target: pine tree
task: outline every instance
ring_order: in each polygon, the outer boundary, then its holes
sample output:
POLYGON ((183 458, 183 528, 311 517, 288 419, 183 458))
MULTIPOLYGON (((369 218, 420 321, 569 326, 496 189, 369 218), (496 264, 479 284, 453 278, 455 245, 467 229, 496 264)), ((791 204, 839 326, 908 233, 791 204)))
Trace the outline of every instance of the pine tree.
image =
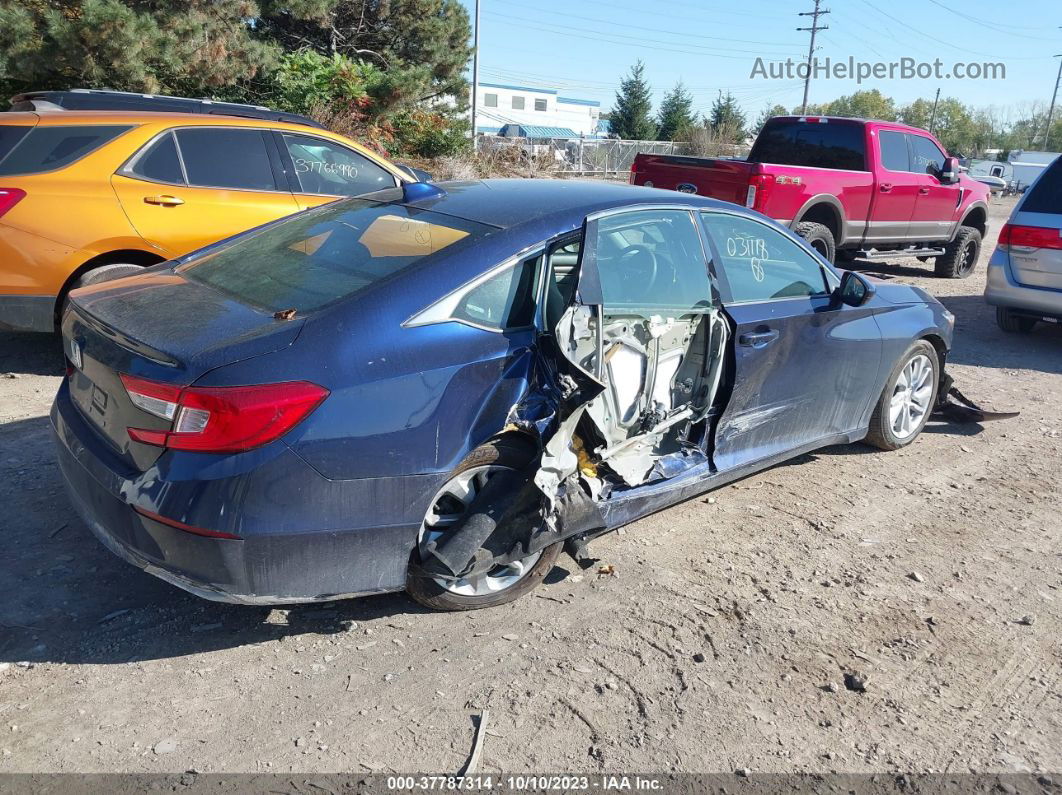
POLYGON ((719 140, 731 143, 741 142, 745 137, 746 116, 731 93, 724 94, 720 92, 712 107, 709 120, 710 127, 719 140))
POLYGON ((248 20, 257 13, 257 7, 246 0, 159 0, 149 3, 133 3, 116 0, 70 0, 60 3, 37 0, 0 0, 0 80, 6 96, 25 89, 63 89, 75 87, 105 87, 135 91, 209 94, 216 88, 253 78, 271 68, 279 54, 279 48, 258 38, 248 20))
POLYGON ((766 107, 757 118, 750 132, 757 134, 761 131, 766 122, 771 118, 775 116, 785 115, 789 115, 787 108, 779 104, 766 107))
POLYGON ((692 112, 693 97, 680 80, 671 91, 664 96, 660 107, 657 136, 658 140, 670 141, 678 139, 689 131, 697 123, 692 112))
POLYGON ((650 88, 644 78, 644 64, 639 60, 631 69, 628 76, 622 79, 610 117, 610 129, 614 137, 631 140, 651 140, 655 138, 657 127, 651 116, 652 106, 650 88))

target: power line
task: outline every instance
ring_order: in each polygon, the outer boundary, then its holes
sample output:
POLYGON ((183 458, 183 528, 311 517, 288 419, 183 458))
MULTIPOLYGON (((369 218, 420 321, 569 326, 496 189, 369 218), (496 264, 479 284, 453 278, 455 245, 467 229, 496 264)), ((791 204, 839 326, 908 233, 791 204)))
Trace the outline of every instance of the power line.
MULTIPOLYGON (((567 26, 558 30, 558 26, 544 27, 550 23, 544 23, 540 20, 488 11, 485 16, 521 22, 529 29, 582 40, 588 39, 627 46, 633 41, 638 43, 640 48, 664 51, 668 52, 703 56, 709 54, 719 58, 747 61, 746 55, 728 55, 718 52, 725 48, 711 47, 700 47, 690 44, 682 44, 615 33, 608 33, 604 35, 594 35, 589 30, 567 26), (665 46, 652 46, 655 44, 665 46)), ((762 55, 762 51, 728 48, 726 52, 762 55)), ((778 53, 784 55, 793 55, 790 53, 778 53)))
POLYGON ((812 27, 804 28, 797 28, 797 30, 810 32, 810 41, 807 62, 807 74, 805 79, 801 114, 806 114, 812 70, 812 61, 815 50, 815 40, 817 32, 821 30, 828 30, 828 26, 820 26, 818 22, 820 17, 830 13, 828 9, 820 9, 820 0, 814 0, 814 10, 810 12, 799 12, 798 16, 812 16, 812 27))
MULTIPOLYGON (((668 29, 621 23, 599 18, 582 16, 566 12, 554 12, 557 14, 568 18, 577 19, 589 22, 640 31, 647 31, 688 38, 714 40, 735 43, 786 47, 790 44, 786 42, 738 39, 737 38, 678 32, 668 29)), ((503 4, 516 6, 526 11, 527 3, 514 0, 500 0, 503 4)), ((601 3, 613 7, 611 3, 601 3)), ((740 52, 750 52, 745 49, 740 52)))
POLYGON ((1043 41, 1052 41, 1052 39, 1013 32, 1001 29, 1006 27, 1022 30, 1042 30, 1038 27, 1022 26, 1010 25, 1003 23, 982 19, 960 11, 949 6, 938 0, 928 0, 933 4, 967 21, 987 27, 997 32, 1006 35, 1016 36, 1029 39, 1043 41))

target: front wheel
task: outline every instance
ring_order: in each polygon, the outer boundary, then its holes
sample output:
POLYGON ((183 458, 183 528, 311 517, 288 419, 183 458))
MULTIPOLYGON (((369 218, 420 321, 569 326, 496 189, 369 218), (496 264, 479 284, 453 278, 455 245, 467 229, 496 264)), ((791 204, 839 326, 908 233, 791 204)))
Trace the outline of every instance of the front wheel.
POLYGON ((979 230, 966 226, 960 226, 952 242, 946 246, 944 254, 936 257, 935 266, 935 275, 942 278, 952 278, 959 279, 966 278, 973 273, 979 257, 982 240, 982 236, 979 230))
POLYGON ((900 359, 889 378, 872 415, 866 442, 883 450, 896 450, 909 444, 920 434, 928 420, 935 404, 939 382, 940 362, 935 348, 927 340, 919 340, 913 344, 900 359))
POLYGON ((457 578, 434 577, 420 566, 422 551, 428 542, 445 536, 447 529, 459 523, 464 517, 471 502, 490 478, 502 471, 522 469, 536 453, 531 445, 504 439, 477 448, 458 467, 434 497, 422 523, 418 545, 408 572, 407 591, 414 600, 429 608, 446 611, 470 610, 498 606, 515 600, 534 589, 551 570, 562 548, 562 543, 555 543, 522 559, 499 565, 477 575, 457 578))

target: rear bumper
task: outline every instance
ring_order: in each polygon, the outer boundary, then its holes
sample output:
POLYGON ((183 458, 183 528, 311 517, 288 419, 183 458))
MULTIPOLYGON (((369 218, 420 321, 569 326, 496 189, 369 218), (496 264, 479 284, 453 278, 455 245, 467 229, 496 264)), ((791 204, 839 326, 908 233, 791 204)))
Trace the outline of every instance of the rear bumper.
MULTIPOLYGON (((107 459, 112 456, 105 442, 88 426, 70 400, 64 383, 50 411, 58 461, 72 504, 101 543, 120 558, 195 595, 217 601, 247 604, 284 604, 328 600, 403 589, 408 562, 420 524, 301 530, 297 532, 268 532, 270 527, 290 525, 292 516, 268 518, 272 505, 239 505, 237 496, 228 504, 215 506, 218 513, 237 511, 247 515, 239 540, 199 536, 136 514, 133 503, 162 516, 183 516, 189 507, 185 494, 187 484, 159 481, 166 476, 156 465, 144 473, 124 473, 107 459)), ((371 509, 359 511, 357 501, 366 496, 365 481, 345 481, 339 491, 290 452, 283 455, 288 484, 307 496, 302 503, 306 526, 312 528, 330 513, 329 506, 314 502, 321 490, 294 481, 312 478, 325 482, 343 504, 349 522, 357 525, 357 516, 377 513, 371 509)), ((262 492, 249 479, 266 476, 276 491, 278 472, 274 470, 229 477, 232 494, 262 492)))
POLYGON ((54 296, 42 295, 0 295, 0 329, 8 331, 23 332, 36 332, 51 333, 55 331, 54 313, 56 300, 54 296))
POLYGON ((1014 279, 1007 254, 997 248, 988 263, 986 287, 984 295, 987 303, 993 306, 1002 307, 1035 317, 1062 318, 1062 291, 1021 285, 1014 279))

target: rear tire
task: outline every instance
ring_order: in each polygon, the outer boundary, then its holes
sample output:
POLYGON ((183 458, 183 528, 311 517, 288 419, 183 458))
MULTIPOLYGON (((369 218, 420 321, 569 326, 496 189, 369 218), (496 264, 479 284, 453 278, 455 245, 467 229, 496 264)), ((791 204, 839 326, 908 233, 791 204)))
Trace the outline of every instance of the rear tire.
POLYGON ((793 232, 806 240, 810 246, 832 264, 835 260, 836 254, 836 243, 833 235, 829 228, 822 224, 814 222, 801 222, 794 227, 793 232))
POLYGON ((1005 332, 1027 334, 1032 331, 1037 321, 1033 318, 1018 315, 1007 308, 1001 307, 997 307, 996 312, 996 318, 998 326, 1005 332))
POLYGON ((904 354, 893 369, 871 417, 866 443, 887 451, 897 450, 911 443, 919 436, 930 416, 935 405, 940 376, 940 362, 936 349, 927 340, 917 340, 904 354))
MULTIPOLYGON (((454 593, 455 587, 473 591, 470 586, 459 586, 454 582, 449 587, 420 568, 419 538, 418 549, 414 551, 407 578, 407 592, 415 601, 433 610, 448 611, 463 611, 497 606, 514 601, 534 589, 553 567, 564 544, 556 543, 527 558, 528 568, 513 582, 500 589, 481 593, 454 593)), ((462 474, 474 470, 486 471, 486 467, 501 469, 522 469, 536 454, 533 445, 513 439, 502 439, 477 448, 456 468, 429 508, 430 514, 449 485, 459 480, 462 474)), ((493 583, 504 582, 506 575, 501 571, 493 583)), ((427 517, 421 533, 426 531, 428 524, 427 517)))
POLYGON ((942 278, 952 278, 959 279, 966 278, 972 274, 978 261, 981 247, 982 238, 981 234, 977 229, 966 226, 961 226, 952 242, 948 244, 943 255, 937 256, 935 262, 935 276, 942 278))

